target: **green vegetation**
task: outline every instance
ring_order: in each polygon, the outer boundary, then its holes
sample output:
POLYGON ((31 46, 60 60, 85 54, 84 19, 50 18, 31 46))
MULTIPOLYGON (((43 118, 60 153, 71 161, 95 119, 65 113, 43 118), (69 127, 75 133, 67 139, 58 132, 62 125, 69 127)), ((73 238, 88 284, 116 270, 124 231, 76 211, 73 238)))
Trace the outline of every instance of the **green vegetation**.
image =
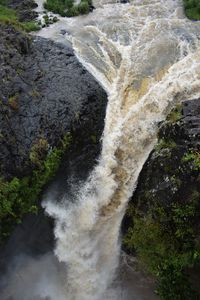
POLYGON ((193 165, 193 169, 196 171, 200 171, 200 152, 198 151, 191 151, 193 150, 190 151, 183 156, 182 161, 185 162, 191 162, 193 165))
POLYGON ((74 4, 74 0, 46 0, 46 2, 44 4, 44 8, 48 10, 61 15, 61 16, 65 16, 70 17, 77 16, 81 14, 85 14, 89 13, 91 5, 92 5, 92 0, 80 0, 82 1, 78 4, 74 4))
POLYGON ((161 300, 195 300, 200 299, 200 295, 194 290, 192 281, 190 276, 195 268, 199 269, 200 263, 200 247, 199 230, 200 208, 200 192, 199 187, 200 177, 199 173, 200 169, 200 153, 198 148, 184 148, 184 146, 177 144, 171 139, 173 136, 173 126, 178 126, 181 115, 177 109, 170 113, 161 132, 161 137, 154 153, 156 159, 152 159, 149 169, 146 170, 147 174, 143 178, 142 184, 136 192, 132 203, 129 207, 127 216, 130 224, 124 239, 124 244, 127 250, 137 255, 142 268, 153 275, 156 279, 157 283, 157 292, 161 300))
POLYGON ((48 142, 44 139, 39 139, 32 147, 30 154, 30 160, 33 165, 33 170, 31 175, 25 177, 19 178, 15 177, 10 181, 6 181, 2 178, 0 178, 0 236, 1 238, 0 243, 4 242, 10 234, 16 225, 20 223, 24 215, 28 213, 36 213, 38 209, 38 205, 39 197, 45 185, 51 180, 58 168, 62 157, 71 142, 71 138, 68 133, 59 143, 58 148, 48 149, 48 142))
POLYGON ((156 150, 157 151, 161 151, 159 150, 167 148, 170 149, 168 148, 172 149, 176 147, 177 146, 175 142, 176 141, 170 140, 160 139, 158 144, 157 144, 155 148, 156 150))
POLYGON ((30 21, 26 22, 20 23, 23 30, 25 30, 27 32, 37 31, 40 30, 41 27, 40 26, 37 22, 33 21, 30 21))
POLYGON ((44 24, 42 27, 47 27, 52 24, 58 21, 58 18, 55 16, 50 15, 50 16, 46 14, 43 16, 44 24))
POLYGON ((181 120, 182 116, 182 111, 183 107, 181 103, 180 105, 177 105, 176 108, 172 109, 168 116, 167 115, 167 119, 166 119, 169 123, 173 124, 180 120, 181 120))
MULTIPOLYGON (((157 291, 161 299, 166 300, 185 300, 192 299, 196 300, 200 298, 191 286, 188 274, 188 271, 200 263, 200 246, 198 238, 198 221, 200 217, 200 194, 196 185, 188 187, 188 195, 185 195, 185 199, 177 197, 171 203, 164 206, 159 199, 155 199, 149 190, 139 197, 134 205, 130 206, 128 214, 132 221, 124 240, 124 243, 128 250, 137 254, 143 267, 157 278, 157 291), (147 204, 148 208, 144 209, 143 208, 147 204)), ((190 151, 182 157, 182 169, 191 168, 198 175, 200 168, 200 158, 199 153, 190 151)), ((179 177, 174 175, 168 178, 171 184, 175 189, 180 187, 182 183, 179 177)))
POLYGON ((124 242, 128 249, 136 252, 143 266, 144 267, 157 278, 158 286, 157 291, 161 299, 166 300, 178 300, 199 299, 197 294, 191 287, 188 275, 186 271, 199 262, 200 256, 200 246, 196 239, 197 235, 197 230, 194 225, 194 220, 200 217, 199 206, 198 202, 200 195, 196 192, 195 192, 190 202, 186 205, 178 203, 174 203, 167 211, 157 204, 144 216, 137 210, 131 209, 132 221, 134 225, 130 227, 126 236, 124 242))
MULTIPOLYGON (((179 105, 177 105, 176 108, 172 109, 170 113, 168 115, 166 120, 168 124, 168 126, 172 126, 176 123, 182 119, 182 108, 183 108, 181 104, 179 105)), ((155 149, 158 153, 161 149, 173 149, 177 147, 176 143, 172 138, 160 138, 158 143, 155 148, 155 149)))
POLYGON ((200 1, 198 0, 182 0, 184 1, 185 13, 188 18, 194 20, 200 20, 200 1))
POLYGON ((11 9, 6 6, 6 0, 0 0, 0 23, 11 25, 18 29, 23 30, 27 32, 34 31, 36 31, 40 29, 40 27, 37 23, 33 21, 27 22, 19 22, 17 14, 15 10, 11 9))

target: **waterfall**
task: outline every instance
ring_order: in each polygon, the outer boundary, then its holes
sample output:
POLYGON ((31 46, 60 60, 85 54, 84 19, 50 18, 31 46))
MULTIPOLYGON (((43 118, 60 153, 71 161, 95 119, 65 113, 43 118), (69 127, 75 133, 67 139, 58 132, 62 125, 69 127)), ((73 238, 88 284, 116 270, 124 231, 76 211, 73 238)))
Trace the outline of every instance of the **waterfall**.
POLYGON ((121 4, 117 1, 93 1, 96 8, 91 14, 71 19, 61 18, 59 22, 50 27, 40 31, 39 35, 66 43, 70 41, 79 60, 93 75, 108 93, 108 101, 104 132, 102 138, 102 151, 97 165, 75 195, 76 200, 71 203, 66 195, 62 203, 57 204, 54 199, 49 198, 43 204, 47 213, 55 219, 55 236, 57 241, 55 251, 59 261, 66 263, 66 281, 65 292, 67 300, 85 300, 122 299, 109 294, 107 289, 112 283, 117 269, 120 252, 120 225, 129 199, 132 194, 137 183, 138 176, 144 163, 155 144, 158 125, 166 116, 174 105, 185 100, 200 97, 200 23, 187 20, 183 14, 182 1, 176 0, 133 0, 125 4, 121 4), (60 29, 66 29, 67 33, 64 37, 60 33, 60 29))

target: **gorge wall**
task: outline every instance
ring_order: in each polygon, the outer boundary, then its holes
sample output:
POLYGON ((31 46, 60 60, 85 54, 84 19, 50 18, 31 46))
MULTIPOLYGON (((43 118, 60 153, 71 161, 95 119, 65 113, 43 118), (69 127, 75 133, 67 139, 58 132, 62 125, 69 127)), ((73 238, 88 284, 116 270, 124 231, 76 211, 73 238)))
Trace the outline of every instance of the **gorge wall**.
POLYGON ((138 180, 138 184, 129 206, 124 222, 123 227, 125 236, 124 241, 124 245, 128 252, 138 256, 143 268, 154 274, 157 279, 159 291, 161 299, 199 299, 199 279, 200 267, 199 263, 200 225, 199 219, 200 205, 199 173, 200 169, 200 99, 195 99, 190 101, 186 101, 169 114, 166 121, 161 124, 158 134, 158 143, 152 152, 144 165, 138 180))
POLYGON ((0 110, 1 141, 0 148, 1 175, 8 177, 24 174, 30 169, 29 154, 32 146, 41 138, 46 140, 50 147, 54 147, 61 137, 79 124, 83 125, 88 122, 91 124, 93 119, 93 135, 98 134, 98 127, 102 128, 102 121, 105 109, 106 99, 106 95, 93 78, 80 64, 75 57, 71 48, 60 44, 60 45, 44 39, 38 38, 32 38, 20 32, 9 26, 0 25, 1 35, 1 70, 0 97, 1 101, 0 110))

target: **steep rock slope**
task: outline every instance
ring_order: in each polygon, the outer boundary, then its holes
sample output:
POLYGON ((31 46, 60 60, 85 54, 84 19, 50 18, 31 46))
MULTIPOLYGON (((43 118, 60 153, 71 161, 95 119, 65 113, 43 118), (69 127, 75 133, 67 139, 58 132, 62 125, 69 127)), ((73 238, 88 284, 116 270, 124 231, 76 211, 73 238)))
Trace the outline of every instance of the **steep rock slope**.
POLYGON ((92 129, 94 133, 103 127, 102 120, 105 112, 106 94, 93 78, 80 64, 75 57, 70 47, 66 47, 41 38, 37 38, 33 39, 9 26, 0 25, 0 91, 0 126, 1 130, 0 157, 1 173, 4 177, 9 178, 15 175, 21 176, 30 171, 30 165, 29 155, 31 147, 40 139, 46 140, 50 148, 55 145, 62 136, 73 128, 83 126, 84 123, 94 121, 92 129))
POLYGON ((127 215, 124 222, 124 228, 129 228, 125 238, 125 244, 130 253, 138 255, 144 267, 156 276, 158 281, 158 289, 161 299, 199 299, 199 297, 193 289, 199 290, 198 286, 200 269, 199 265, 200 249, 200 156, 200 100, 185 101, 181 106, 172 111, 165 122, 161 126, 158 135, 158 143, 146 162, 139 177, 137 188, 130 203, 127 215))

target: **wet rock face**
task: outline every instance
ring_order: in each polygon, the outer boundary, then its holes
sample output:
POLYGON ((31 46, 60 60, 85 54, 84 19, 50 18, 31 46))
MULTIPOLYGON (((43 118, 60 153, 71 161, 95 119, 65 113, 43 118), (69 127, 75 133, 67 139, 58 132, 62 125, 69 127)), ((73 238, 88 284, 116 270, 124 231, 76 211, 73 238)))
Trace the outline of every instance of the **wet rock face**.
POLYGON ((185 202, 190 201, 191 195, 194 191, 200 192, 199 183, 199 168, 198 164, 200 147, 200 100, 185 101, 179 112, 178 111, 172 112, 171 116, 168 117, 167 121, 163 123, 159 131, 158 138, 158 144, 150 155, 142 170, 136 191, 134 195, 134 199, 138 204, 141 210, 148 211, 156 203, 160 204, 167 209, 174 202, 179 201, 185 202))
POLYGON ((99 85, 93 78, 80 64, 75 57, 71 48, 40 38, 33 39, 26 35, 17 31, 11 27, 0 25, 0 126, 1 130, 0 135, 0 156, 1 174, 8 178, 15 175, 19 176, 30 171, 29 153, 32 146, 40 138, 47 140, 50 147, 55 145, 62 136, 67 132, 83 126, 88 122, 93 125, 92 132, 102 130, 105 111, 106 99, 106 94, 99 85))
POLYGON ((186 147, 199 148, 200 146, 200 99, 195 99, 197 100, 185 101, 182 107, 181 108, 180 117, 177 121, 173 122, 168 122, 162 126, 159 132, 159 139, 174 139, 178 146, 186 147))
POLYGON ((153 274, 157 281, 157 289, 159 294, 162 299, 178 299, 181 295, 181 299, 199 299, 200 292, 199 285, 199 277, 200 267, 199 263, 200 251, 200 156, 200 99, 184 102, 182 106, 178 107, 169 114, 166 121, 162 123, 158 135, 158 144, 157 144, 144 165, 138 180, 138 185, 134 194, 130 202, 128 212, 124 219, 122 229, 125 235, 124 242, 125 250, 134 255, 137 255, 147 270, 153 274))
MULTIPOLYGON (((166 121, 162 123, 158 135, 158 143, 152 152, 144 165, 139 177, 136 190, 130 202, 133 206, 138 214, 144 216, 156 210, 156 206, 163 208, 167 214, 170 213, 171 206, 176 203, 183 205, 192 200, 192 194, 196 194, 200 199, 199 170, 199 166, 194 164, 198 164, 200 147, 200 99, 185 101, 179 109, 172 112, 168 117, 166 121)), ((129 226, 133 227, 132 220, 133 215, 127 214, 124 219, 122 229, 125 233, 129 226)), ((196 218, 192 220, 194 225, 200 227, 200 222, 196 218)))

